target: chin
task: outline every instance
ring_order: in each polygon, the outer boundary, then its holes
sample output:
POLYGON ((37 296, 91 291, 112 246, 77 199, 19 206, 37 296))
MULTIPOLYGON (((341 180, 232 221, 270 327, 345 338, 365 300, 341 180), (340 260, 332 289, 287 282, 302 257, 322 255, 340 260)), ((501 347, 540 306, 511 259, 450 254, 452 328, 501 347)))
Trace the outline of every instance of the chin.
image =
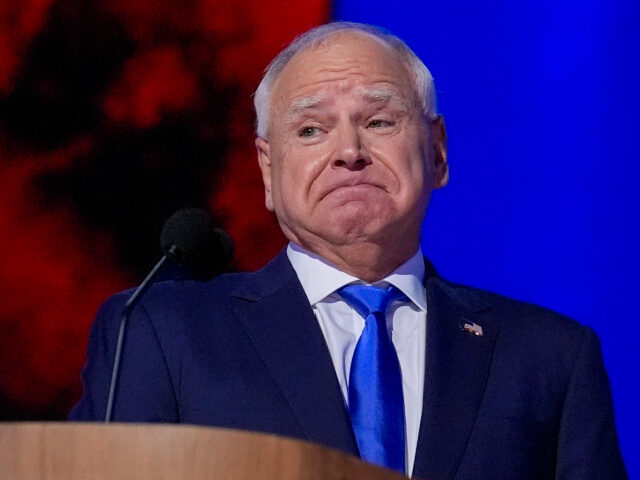
POLYGON ((320 231, 324 237, 332 243, 338 245, 346 245, 350 244, 374 242, 379 238, 383 237, 385 222, 381 221, 380 217, 368 218, 368 214, 359 216, 345 217, 343 216, 329 220, 321 226, 320 231))

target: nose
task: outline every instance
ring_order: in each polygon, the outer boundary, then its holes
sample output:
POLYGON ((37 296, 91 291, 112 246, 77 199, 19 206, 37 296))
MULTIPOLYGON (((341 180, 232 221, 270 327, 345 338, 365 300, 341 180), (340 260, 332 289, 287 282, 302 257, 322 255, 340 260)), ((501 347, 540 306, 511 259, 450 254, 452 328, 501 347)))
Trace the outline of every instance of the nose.
POLYGON ((351 124, 345 124, 336 129, 335 136, 336 145, 332 166, 335 168, 346 168, 350 170, 361 170, 371 163, 370 157, 362 143, 361 135, 357 127, 351 124))

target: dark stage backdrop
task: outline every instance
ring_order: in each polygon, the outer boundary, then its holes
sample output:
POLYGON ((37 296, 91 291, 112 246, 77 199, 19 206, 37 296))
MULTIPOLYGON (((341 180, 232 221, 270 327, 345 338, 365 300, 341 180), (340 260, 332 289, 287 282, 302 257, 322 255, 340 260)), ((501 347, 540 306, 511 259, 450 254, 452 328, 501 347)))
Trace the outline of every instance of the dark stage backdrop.
POLYGON ((80 395, 79 373, 84 361, 88 330, 98 306, 109 294, 136 284, 160 256, 159 234, 165 218, 184 205, 208 207, 217 222, 228 230, 236 245, 235 268, 257 269, 285 244, 275 221, 265 209, 253 141, 252 94, 268 61, 296 34, 328 19, 329 9, 325 0, 308 0, 294 8, 285 0, 268 1, 234 0, 91 0, 12 0, 0 3, 0 251, 4 254, 0 264, 0 419, 62 419, 80 395))

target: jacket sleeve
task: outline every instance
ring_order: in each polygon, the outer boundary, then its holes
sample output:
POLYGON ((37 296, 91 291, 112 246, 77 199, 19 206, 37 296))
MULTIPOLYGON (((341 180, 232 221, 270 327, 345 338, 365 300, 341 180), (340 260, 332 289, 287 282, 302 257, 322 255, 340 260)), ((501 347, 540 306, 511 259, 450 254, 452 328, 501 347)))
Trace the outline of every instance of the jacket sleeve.
POLYGON ((610 387, 603 361, 599 342, 595 333, 586 327, 584 337, 575 359, 562 410, 561 422, 559 427, 556 472, 556 480, 622 480, 628 478, 624 466, 617 438, 610 387))
MULTIPOLYGON (((175 422, 179 421, 175 390, 169 372, 166 359, 152 322, 142 304, 138 304, 130 314, 124 339, 120 369, 113 406, 112 421, 153 422, 175 422)), ((118 294, 110 298, 101 306, 91 329, 87 350, 87 360, 82 373, 82 379, 84 390, 81 400, 70 412, 68 419, 74 421, 104 421, 115 353, 115 349, 122 311, 130 293, 118 294)))

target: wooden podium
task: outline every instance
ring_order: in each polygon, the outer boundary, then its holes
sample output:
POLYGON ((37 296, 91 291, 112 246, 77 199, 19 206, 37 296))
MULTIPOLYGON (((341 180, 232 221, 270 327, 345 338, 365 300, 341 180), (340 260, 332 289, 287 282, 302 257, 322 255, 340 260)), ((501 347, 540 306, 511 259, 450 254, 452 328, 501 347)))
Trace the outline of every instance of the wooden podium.
POLYGON ((264 434, 207 427, 152 424, 43 423, 0 423, 0 479, 5 480, 181 480, 230 480, 241 479, 264 480, 398 480, 406 478, 393 472, 367 464, 356 458, 331 449, 306 442, 264 434))

